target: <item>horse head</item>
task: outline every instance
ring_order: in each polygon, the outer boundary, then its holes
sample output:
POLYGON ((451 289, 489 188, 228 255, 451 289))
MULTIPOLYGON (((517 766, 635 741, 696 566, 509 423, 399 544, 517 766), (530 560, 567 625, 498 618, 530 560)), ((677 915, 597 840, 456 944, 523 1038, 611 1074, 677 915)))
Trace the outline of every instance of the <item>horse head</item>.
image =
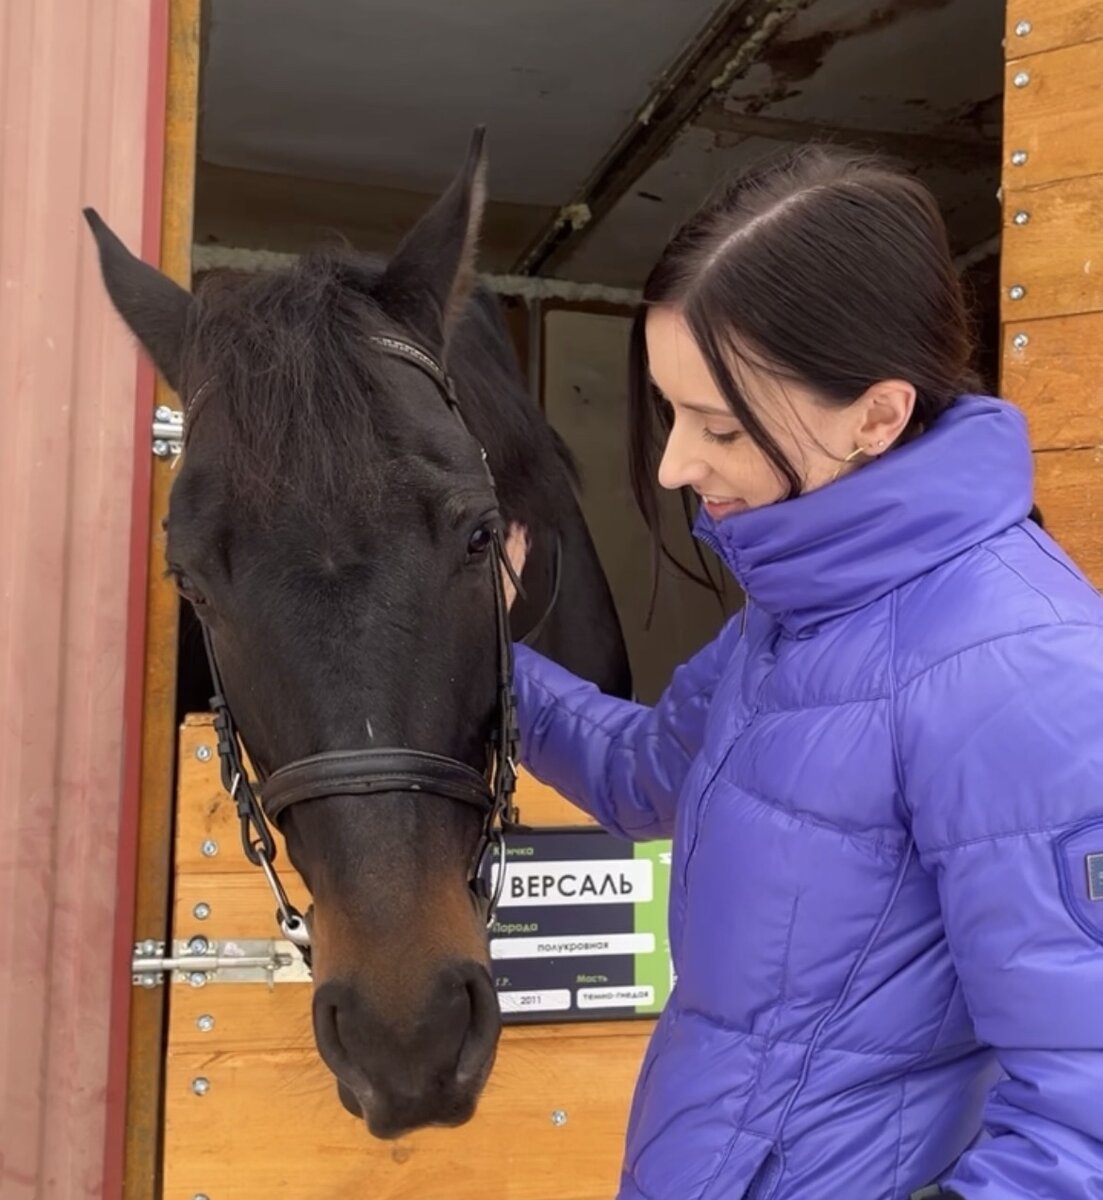
POLYGON ((133 256, 90 209, 105 285, 114 305, 186 408, 185 451, 173 484, 166 527, 166 569, 203 624, 229 708, 264 790, 290 765, 314 762, 334 768, 279 811, 278 823, 292 861, 312 895, 313 1023, 319 1052, 339 1081, 341 1096, 377 1136, 395 1136, 419 1125, 460 1123, 471 1116, 494 1059, 501 1023, 489 966, 485 905, 469 883, 487 828, 487 811, 426 777, 414 788, 398 777, 429 755, 441 756, 478 783, 501 720, 503 654, 497 549, 504 520, 549 528, 569 487, 553 437, 503 364, 504 339, 473 288, 476 242, 485 191, 485 160, 480 130, 456 179, 383 265, 345 248, 312 251, 288 269, 207 279, 193 295, 133 256), (391 783, 378 771, 372 789, 356 786, 358 755, 373 750, 400 755, 391 783), (462 424, 436 367, 444 361, 455 377, 462 424))

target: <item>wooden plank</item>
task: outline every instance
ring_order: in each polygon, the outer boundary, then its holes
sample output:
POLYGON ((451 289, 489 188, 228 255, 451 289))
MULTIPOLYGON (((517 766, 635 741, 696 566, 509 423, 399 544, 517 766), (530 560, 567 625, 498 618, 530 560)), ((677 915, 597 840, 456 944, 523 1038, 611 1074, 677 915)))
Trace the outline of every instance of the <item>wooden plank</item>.
POLYGON ((1095 175, 1103 171, 1103 89, 1098 84, 1103 75, 1103 40, 1053 50, 1022 61, 1008 63, 1005 70, 1004 129, 1006 185, 1019 189, 1063 179, 1095 175), (1020 163, 1011 155, 1026 151, 1027 161, 1020 163))
POLYGON ((1044 515, 1047 529, 1098 588, 1103 588, 1103 446, 1079 450, 1044 452, 1036 455, 1036 497, 1044 515))
MULTIPOLYGON (((242 938, 247 939, 279 937, 275 917, 275 904, 261 871, 244 860, 241 850, 234 844, 220 851, 232 869, 225 871, 191 872, 177 876, 174 903, 174 937, 181 938, 201 935, 214 939, 242 938), (209 908, 209 916, 201 921, 194 916, 196 906, 202 903, 209 908)), ((309 894, 284 853, 276 860, 281 879, 293 904, 303 911, 309 904, 309 894)))
POLYGON ((529 1036, 512 1039, 500 1057, 475 1119, 459 1129, 429 1129, 391 1143, 376 1141, 339 1105, 333 1081, 312 1050, 252 1051, 213 1049, 205 1052, 170 1050, 166 1107, 165 1200, 192 1200, 198 1193, 222 1200, 255 1200, 258 1194, 277 1193, 284 1200, 487 1200, 607 1200, 615 1192, 630 1098, 646 1043, 642 1030, 635 1036, 529 1036), (199 1076, 209 1081, 209 1090, 200 1097, 191 1086, 199 1076), (565 1114, 565 1121, 553 1121, 553 1113, 565 1114))
POLYGON ((1009 191, 1005 196, 1005 214, 1001 264, 1002 318, 1005 323, 1103 310, 1103 174, 1067 180, 1021 191, 1009 191), (1018 300, 1010 299, 1012 287, 1024 287, 1026 293, 1018 300), (1015 215, 1021 212, 1028 214, 1026 224, 1016 224, 1015 215))
POLYGON ((1005 52, 1008 59, 1016 59, 1061 47, 1103 38, 1103 5, 1096 0, 1007 0, 1005 52), (1020 29, 1022 22, 1028 22, 1029 29, 1020 29))
POLYGON ((1097 382, 1103 379, 1103 313, 1088 313, 1035 321, 1014 322, 1003 329, 1001 394, 1026 411, 1030 424, 1032 445, 1039 450, 1075 449, 1103 444, 1103 387, 1097 382), (1024 335, 1027 340, 1024 346, 1015 346, 1016 339, 1024 335))
MULTIPOLYGON (((153 463, 149 521, 149 562, 146 615, 147 638, 143 693, 142 757, 138 827, 138 866, 135 901, 135 937, 161 939, 168 931, 171 864, 174 758, 176 750, 175 703, 178 603, 174 588, 162 577, 163 535, 161 525, 172 480, 169 463, 159 460, 153 463)), ((196 153, 200 0, 170 0, 160 269, 187 288, 190 283, 195 158, 196 153)), ((163 1079, 164 989, 134 989, 130 1013, 126 1110, 126 1137, 123 1194, 126 1200, 152 1200, 160 1194, 161 1100, 163 1079)), ((154 403, 175 405, 180 402, 159 378, 154 403)))
POLYGON ((572 804, 552 788, 542 783, 522 768, 519 774, 516 797, 520 820, 524 823, 534 826, 567 826, 596 825, 595 821, 587 814, 572 804))
MULTIPOLYGON (((177 815, 176 860, 178 873, 208 875, 238 872, 252 876, 258 872, 241 853, 240 828, 234 805, 222 787, 211 714, 194 714, 186 718, 180 736, 179 779, 179 811, 177 815), (212 840, 218 845, 218 854, 212 857, 203 854, 203 845, 212 840)), ((533 825, 575 826, 595 824, 592 819, 553 790, 522 770, 518 781, 517 801, 522 820, 533 825)), ((281 859, 287 861, 282 841, 277 832, 276 837, 281 859)))
MULTIPOLYGON (((311 1017, 311 988, 308 984, 282 983, 271 989, 263 984, 234 984, 212 983, 200 988, 175 983, 171 988, 170 1042, 174 1054, 270 1051, 314 1051, 311 1017), (213 1028, 200 1028, 197 1022, 202 1015, 214 1018, 213 1028)), ((558 1042, 589 1038, 640 1038, 649 1036, 655 1023, 653 1018, 631 1018, 622 1020, 523 1025, 504 1026, 499 1054, 508 1056, 514 1043, 534 1039, 558 1042)))

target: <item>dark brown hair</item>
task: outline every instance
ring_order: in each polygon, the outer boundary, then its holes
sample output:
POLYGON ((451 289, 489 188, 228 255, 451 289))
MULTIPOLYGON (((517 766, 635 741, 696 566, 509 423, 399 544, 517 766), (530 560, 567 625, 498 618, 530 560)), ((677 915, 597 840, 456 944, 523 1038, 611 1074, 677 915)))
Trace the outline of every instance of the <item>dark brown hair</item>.
MULTIPOLYGON (((633 494, 654 539, 656 562, 666 550, 661 537, 656 484, 657 465, 671 425, 668 410, 649 378, 645 332, 646 311, 655 304, 680 310, 730 408, 788 485, 787 499, 800 493, 801 479, 748 400, 738 378, 743 364, 806 386, 830 403, 846 407, 881 379, 902 378, 915 386, 918 398, 904 440, 922 433, 961 393, 981 388, 972 366, 974 348, 971 324, 937 203, 922 182, 876 158, 826 146, 810 146, 753 167, 730 182, 679 230, 648 277, 631 335, 629 454, 633 494)), ((688 514, 692 499, 682 494, 688 514)))

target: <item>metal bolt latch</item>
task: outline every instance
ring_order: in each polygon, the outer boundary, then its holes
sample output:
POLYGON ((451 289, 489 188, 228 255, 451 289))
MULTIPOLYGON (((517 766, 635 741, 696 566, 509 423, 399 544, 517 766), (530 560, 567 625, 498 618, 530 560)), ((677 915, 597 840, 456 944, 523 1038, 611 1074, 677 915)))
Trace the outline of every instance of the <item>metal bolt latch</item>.
POLYGON ((1011 300, 1017 301, 1023 299, 1026 293, 1026 289, 1021 285, 1014 285, 1009 288, 1008 294, 1011 300))
POLYGON ((183 437, 184 415, 182 411, 173 409, 162 404, 155 409, 151 430, 152 451, 155 456, 162 459, 180 454, 183 437))
POLYGON ((551 1120, 552 1124, 558 1127, 564 1126, 567 1122, 568 1117, 565 1110, 557 1109, 551 1113, 551 1120))
POLYGON ((210 1088, 210 1081, 205 1077, 197 1077, 192 1080, 191 1088, 194 1094, 201 1096, 206 1095, 210 1088))
POLYGON ((197 1018, 196 1023, 197 1028, 202 1032, 209 1032, 215 1027, 215 1018, 209 1014, 202 1014, 197 1018))
POLYGON ((218 853, 218 843, 212 839, 206 839, 201 846, 201 852, 206 857, 215 857, 218 853))
POLYGON ((1022 350, 1026 348, 1029 343, 1029 336, 1025 333, 1020 332, 1014 336, 1012 343, 1014 348, 1017 350, 1022 350))
POLYGON ((150 938, 134 944, 132 967, 132 984, 148 989, 156 988, 161 982, 160 978, 156 973, 145 971, 146 960, 154 960, 164 953, 164 944, 150 938))
POLYGON ((1012 152, 1011 157, 1011 163, 1015 166, 1022 166, 1026 164, 1028 160, 1028 151, 1020 149, 1012 152))
POLYGON ((198 902, 193 909, 193 916, 198 920, 205 920, 209 918, 211 911, 210 905, 205 902, 198 902))
POLYGON ((1025 88, 1029 83, 1031 78, 1029 72, 1025 71, 1018 71, 1013 78, 1013 83, 1016 88, 1025 88))
POLYGON ((1032 23, 1028 20, 1020 20, 1015 27, 1015 34, 1019 37, 1027 37, 1032 31, 1032 23))
POLYGON ((1023 210, 1019 210, 1014 215, 1014 223, 1019 226, 1022 226, 1028 223, 1030 219, 1030 215, 1029 211, 1023 210))
POLYGON ((202 762, 206 762, 210 760, 212 756, 211 748, 208 745, 202 744, 196 748, 195 755, 198 760, 202 762))
POLYGON ((134 986, 155 987, 171 979, 177 983, 202 988, 214 983, 263 983, 270 987, 279 982, 302 982, 309 979, 309 973, 301 959, 297 961, 289 944, 268 939, 233 939, 220 942, 198 934, 185 941, 176 939, 166 955, 166 945, 157 942, 135 943, 132 964, 132 981, 134 986))

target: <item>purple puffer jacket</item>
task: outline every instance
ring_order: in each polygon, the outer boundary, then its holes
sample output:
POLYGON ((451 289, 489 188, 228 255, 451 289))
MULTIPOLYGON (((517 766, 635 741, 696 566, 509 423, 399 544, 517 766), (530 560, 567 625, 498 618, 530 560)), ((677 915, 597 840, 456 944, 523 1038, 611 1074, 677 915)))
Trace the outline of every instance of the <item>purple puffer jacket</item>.
POLYGON ((677 673, 654 709, 612 699, 522 646, 516 655, 524 761, 533 772, 623 837, 674 837, 670 928, 677 983, 645 1058, 632 1108, 619 1200, 893 1200, 937 1182, 971 1200, 1084 1200, 1103 1197, 1103 600, 1056 545, 1030 521, 1033 465, 1022 414, 995 399, 963 396, 927 435, 836 483, 789 502, 697 526, 751 597, 745 631, 739 616, 677 673))

